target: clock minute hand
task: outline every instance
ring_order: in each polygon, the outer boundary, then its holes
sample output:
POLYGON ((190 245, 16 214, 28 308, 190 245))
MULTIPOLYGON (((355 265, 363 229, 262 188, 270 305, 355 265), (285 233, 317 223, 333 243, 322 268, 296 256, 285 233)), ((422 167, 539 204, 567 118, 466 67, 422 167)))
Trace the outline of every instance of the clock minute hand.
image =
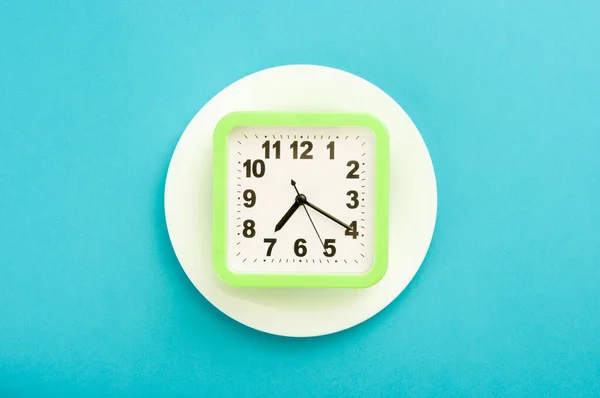
POLYGON ((335 222, 347 229, 350 229, 350 226, 335 217, 328 213, 311 203, 307 201, 304 201, 303 205, 304 204, 308 206, 335 222))
POLYGON ((275 232, 279 231, 287 222, 301 205, 298 201, 294 201, 293 205, 292 205, 275 227, 275 232))

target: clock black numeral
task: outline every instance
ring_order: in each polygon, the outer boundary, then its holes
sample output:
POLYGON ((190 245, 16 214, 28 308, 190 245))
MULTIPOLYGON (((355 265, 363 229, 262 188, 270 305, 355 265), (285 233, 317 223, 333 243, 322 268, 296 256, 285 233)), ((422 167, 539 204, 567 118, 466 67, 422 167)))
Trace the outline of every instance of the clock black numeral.
POLYGON ((301 148, 305 148, 303 152, 300 156, 300 159, 313 159, 313 157, 310 153, 310 152, 313 148, 313 146, 312 142, 308 141, 302 141, 299 145, 297 141, 293 141, 293 143, 289 146, 292 150, 293 154, 293 159, 298 159, 298 150, 300 145, 301 148))
POLYGON ((277 240, 275 239, 277 238, 265 238, 264 241, 264 243, 269 243, 269 245, 267 249, 266 256, 271 256, 272 251, 275 244, 277 240))
POLYGON ((355 209, 357 208, 359 204, 358 197, 358 192, 353 190, 349 190, 346 195, 350 196, 350 203, 346 203, 346 206, 351 209, 355 209))
POLYGON ((254 206, 256 202, 256 196, 255 191, 251 189, 248 189, 243 192, 243 197, 246 202, 244 205, 245 207, 250 208, 254 206))
POLYGON ((242 233, 244 237, 249 238, 253 238, 256 234, 255 228, 255 223, 253 220, 249 219, 245 220, 243 224, 244 228, 242 233))
POLYGON ((322 253, 327 257, 333 257, 336 253, 336 249, 334 245, 335 241, 335 239, 325 239, 324 244, 324 248, 326 250, 322 253))
POLYGON ((305 239, 301 238, 300 238, 295 241, 294 248, 294 252, 296 256, 300 257, 304 257, 307 253, 307 249, 305 245, 306 241, 305 239))
POLYGON ((334 147, 335 143, 336 142, 332 141, 327 145, 327 149, 329 149, 329 159, 334 159, 335 150, 334 147))
POLYGON ((347 236, 352 236, 353 239, 356 239, 359 234, 357 228, 357 222, 355 221, 353 221, 349 224, 350 228, 348 229, 346 229, 345 234, 347 236))
POLYGON ((347 163, 347 166, 351 167, 351 169, 348 173, 346 177, 346 178, 351 179, 357 179, 360 177, 359 176, 356 172, 358 171, 359 167, 359 162, 355 160, 352 160, 347 163))
POLYGON ((252 161, 249 159, 242 164, 246 170, 246 177, 249 178, 253 176, 257 178, 263 177, 265 173, 265 165, 264 161, 260 159, 252 161))
MULTIPOLYGON (((269 159, 270 157, 270 150, 271 146, 269 140, 268 140, 263 143, 262 147, 265 151, 265 159, 269 159)), ((280 146, 280 141, 275 141, 272 146, 274 150, 275 154, 275 159, 280 159, 280 150, 281 144, 280 146)))

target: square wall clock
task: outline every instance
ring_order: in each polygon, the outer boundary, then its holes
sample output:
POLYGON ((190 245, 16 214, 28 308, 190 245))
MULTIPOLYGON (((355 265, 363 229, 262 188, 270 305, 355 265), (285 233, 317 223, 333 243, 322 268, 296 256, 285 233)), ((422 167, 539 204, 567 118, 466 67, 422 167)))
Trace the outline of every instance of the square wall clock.
POLYGON ((213 267, 222 280, 234 286, 275 287, 364 288, 378 283, 386 272, 388 264, 389 150, 389 137, 386 127, 371 114, 358 113, 237 112, 224 116, 215 128, 213 139, 213 267))

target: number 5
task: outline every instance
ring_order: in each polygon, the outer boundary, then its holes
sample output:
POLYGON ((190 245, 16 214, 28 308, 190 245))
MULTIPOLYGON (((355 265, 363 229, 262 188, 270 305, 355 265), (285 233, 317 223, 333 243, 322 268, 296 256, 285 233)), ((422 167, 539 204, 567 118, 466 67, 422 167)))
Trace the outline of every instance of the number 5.
POLYGON ((325 251, 322 253, 327 257, 333 257, 336 253, 336 249, 334 245, 333 244, 335 243, 335 239, 325 239, 324 243, 324 247, 325 251))

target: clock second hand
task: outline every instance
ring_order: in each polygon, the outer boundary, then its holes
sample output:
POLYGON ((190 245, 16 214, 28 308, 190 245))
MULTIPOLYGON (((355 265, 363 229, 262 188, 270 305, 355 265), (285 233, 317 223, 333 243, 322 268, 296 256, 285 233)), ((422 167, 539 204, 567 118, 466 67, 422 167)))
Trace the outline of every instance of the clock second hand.
POLYGON ((306 207, 305 203, 307 203, 306 198, 305 196, 300 194, 296 186, 296 182, 292 179, 291 184, 294 188, 297 194, 297 198, 303 198, 298 203, 302 204, 302 205, 318 237, 323 248, 325 248, 325 246, 321 237, 309 213, 306 207))

